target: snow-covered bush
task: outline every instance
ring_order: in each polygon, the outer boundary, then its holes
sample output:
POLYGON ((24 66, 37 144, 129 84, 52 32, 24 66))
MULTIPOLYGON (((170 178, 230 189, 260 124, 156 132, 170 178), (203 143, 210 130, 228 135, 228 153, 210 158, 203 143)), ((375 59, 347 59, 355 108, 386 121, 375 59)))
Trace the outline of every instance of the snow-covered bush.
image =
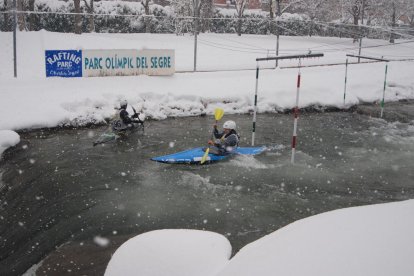
MULTIPOLYGON (((148 31, 155 33, 192 33, 194 29, 194 20, 190 17, 193 11, 188 6, 183 6, 182 1, 176 0, 174 5, 165 7, 153 4, 150 7, 150 17, 145 17, 145 9, 140 2, 112 1, 99 1, 94 4, 94 25, 96 32, 119 33, 140 33, 148 31)), ((308 35, 338 37, 354 37, 356 33, 364 37, 385 39, 389 38, 389 33, 382 28, 376 28, 346 24, 338 21, 329 23, 313 22, 308 15, 284 13, 278 18, 271 20, 268 12, 257 10, 247 10, 243 15, 241 31, 244 34, 276 34, 293 36, 300 35, 308 35)), ((39 30, 43 29, 56 32, 74 32, 75 10, 73 1, 36 0, 34 10, 42 13, 26 15, 25 21, 30 23, 25 27, 29 30, 39 30)), ((212 11, 201 12, 202 17, 200 21, 199 32, 229 33, 236 33, 238 23, 237 12, 233 9, 224 9, 216 8, 212 11)), ((12 14, 3 14, 0 18, 0 31, 10 31, 12 27, 12 14)), ((86 14, 82 16, 82 32, 88 32, 89 18, 84 2, 81 2, 81 12, 86 14)), ((5 8, 4 1, 0 0, 0 11, 6 11, 10 6, 5 8)))

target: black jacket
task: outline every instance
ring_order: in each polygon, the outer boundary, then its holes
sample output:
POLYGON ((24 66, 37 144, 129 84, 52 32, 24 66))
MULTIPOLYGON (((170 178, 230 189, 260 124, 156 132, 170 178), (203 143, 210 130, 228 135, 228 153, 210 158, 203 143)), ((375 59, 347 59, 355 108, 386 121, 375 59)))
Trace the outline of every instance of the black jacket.
POLYGON ((124 109, 121 109, 120 114, 119 113, 120 118, 125 125, 131 124, 132 122, 132 121, 131 117, 130 117, 128 112, 124 109))
POLYGON ((214 137, 218 140, 215 141, 215 145, 220 148, 224 149, 228 152, 228 148, 234 148, 238 146, 239 141, 240 137, 239 136, 235 130, 231 130, 227 135, 223 132, 219 133, 217 128, 214 128, 213 133, 214 137))

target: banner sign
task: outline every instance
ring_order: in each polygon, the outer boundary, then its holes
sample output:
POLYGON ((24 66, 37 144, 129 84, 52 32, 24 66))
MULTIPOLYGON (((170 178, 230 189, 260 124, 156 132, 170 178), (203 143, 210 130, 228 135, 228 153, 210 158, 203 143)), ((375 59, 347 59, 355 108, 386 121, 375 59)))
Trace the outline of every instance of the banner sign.
POLYGON ((45 50, 46 72, 46 77, 82 77, 82 51, 70 50, 45 50))
POLYGON ((70 50, 66 51, 46 51, 46 76, 81 77, 114 76, 149 75, 154 75, 158 76, 167 75, 171 75, 175 73, 175 50, 153 49, 146 49, 144 50, 90 50, 74 51, 70 50), (65 62, 72 61, 73 57, 67 53, 77 52, 80 56, 81 64, 76 74, 73 67, 68 66, 71 64, 65 62), (58 62, 60 66, 64 66, 61 71, 57 71, 56 67, 58 62), (69 61, 63 59, 69 57, 69 61), (49 63, 55 65, 47 65, 49 63))
POLYGON ((136 75, 172 75, 175 71, 175 59, 174 50, 154 50, 147 49, 143 50, 83 50, 83 69, 85 77, 100 76, 136 75))

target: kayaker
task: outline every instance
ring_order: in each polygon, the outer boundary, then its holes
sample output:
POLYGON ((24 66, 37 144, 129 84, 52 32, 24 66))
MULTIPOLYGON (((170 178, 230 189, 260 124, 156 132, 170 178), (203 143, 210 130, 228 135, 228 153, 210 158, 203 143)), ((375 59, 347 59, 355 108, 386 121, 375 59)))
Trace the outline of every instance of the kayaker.
POLYGON ((213 140, 208 141, 208 144, 211 145, 210 150, 211 153, 216 154, 223 155, 231 153, 234 149, 238 147, 239 140, 240 138, 236 131, 236 123, 230 119, 223 124, 223 132, 219 132, 216 123, 213 127, 213 137, 215 138, 214 142, 213 140))
POLYGON ((127 109, 128 102, 126 100, 122 100, 120 103, 119 114, 119 119, 114 121, 112 124, 113 130, 118 131, 122 131, 130 129, 131 129, 135 126, 132 124, 137 123, 143 125, 143 120, 144 122, 145 117, 143 114, 135 113, 134 115, 130 116, 126 109, 127 109))

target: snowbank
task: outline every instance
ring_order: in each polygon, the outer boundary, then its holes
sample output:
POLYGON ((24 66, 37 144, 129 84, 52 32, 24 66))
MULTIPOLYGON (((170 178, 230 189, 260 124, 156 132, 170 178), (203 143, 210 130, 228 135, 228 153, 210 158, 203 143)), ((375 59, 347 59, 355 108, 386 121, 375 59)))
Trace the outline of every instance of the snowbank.
POLYGON ((178 276, 204 276, 213 275, 223 268, 230 258, 231 252, 231 246, 228 240, 224 236, 211 232, 195 230, 159 230, 143 234, 131 239, 122 245, 113 255, 107 267, 105 274, 107 276, 120 276, 136 275, 157 276, 161 275, 178 276))
POLYGON ((414 200, 401 202, 350 208, 338 210, 322 214, 295 222, 283 228, 244 247, 217 276, 242 275, 306 275, 313 276, 324 275, 349 276, 414 275, 414 264, 411 259, 414 253, 414 223, 412 216, 414 209, 414 200))
POLYGON ((16 145, 20 142, 20 137, 16 132, 9 130, 0 130, 0 159, 2 154, 7 148, 12 147, 16 145))
MULTIPOLYGON (((92 49, 171 48, 176 50, 176 66, 178 71, 192 70, 193 38, 185 36, 149 34, 86 34, 80 35, 53 33, 42 31, 18 33, 18 79, 13 78, 11 33, 0 33, 1 58, 5 64, 0 69, 0 128, 13 130, 94 123, 101 123, 115 114, 114 107, 118 105, 121 98, 125 98, 137 109, 155 119, 162 119, 173 116, 191 116, 203 114, 212 114, 215 107, 220 106, 228 113, 246 113, 253 110, 256 58, 266 56, 267 50, 262 54, 254 50, 240 53, 240 49, 273 49, 275 40, 273 36, 204 34, 199 36, 198 61, 199 70, 234 69, 238 71, 228 71, 189 73, 178 73, 169 77, 150 77, 146 76, 68 79, 55 78, 45 79, 44 49, 92 49), (16 115, 16 108, 22 111, 16 115)), ((328 106, 341 108, 365 102, 379 102, 382 98, 385 65, 381 63, 351 64, 348 70, 347 102, 343 104, 345 65, 301 68, 302 80, 299 107, 316 106, 328 106)), ((297 68, 290 69, 260 70, 258 112, 276 112, 290 109, 295 105, 297 68)), ((306 53, 310 50, 326 53, 323 58, 301 61, 304 66, 332 63, 345 63, 346 53, 354 53, 352 41, 347 39, 312 37, 281 37, 281 54, 306 53)), ((385 101, 414 98, 414 62, 401 62, 391 62, 389 66, 385 101)), ((396 54, 403 56, 412 54, 406 44, 390 46, 386 41, 364 40, 366 46, 384 45, 384 47, 373 47, 362 51, 367 55, 394 58, 396 54)), ((286 60, 279 63, 281 67, 298 65, 298 60, 286 60)), ((274 67, 274 62, 260 63, 261 69, 274 67)))
POLYGON ((224 237, 207 232, 187 230, 161 230, 140 235, 126 242, 118 249, 109 263, 106 275, 209 275, 213 276, 274 275, 307 275, 311 276, 328 275, 343 276, 356 275, 367 276, 414 275, 414 265, 412 258, 414 251, 414 223, 412 216, 414 209, 414 200, 401 202, 349 208, 329 212, 297 221, 244 247, 228 263, 225 259, 229 257, 230 247, 224 237), (222 265, 226 265, 219 273, 215 273, 222 265))

